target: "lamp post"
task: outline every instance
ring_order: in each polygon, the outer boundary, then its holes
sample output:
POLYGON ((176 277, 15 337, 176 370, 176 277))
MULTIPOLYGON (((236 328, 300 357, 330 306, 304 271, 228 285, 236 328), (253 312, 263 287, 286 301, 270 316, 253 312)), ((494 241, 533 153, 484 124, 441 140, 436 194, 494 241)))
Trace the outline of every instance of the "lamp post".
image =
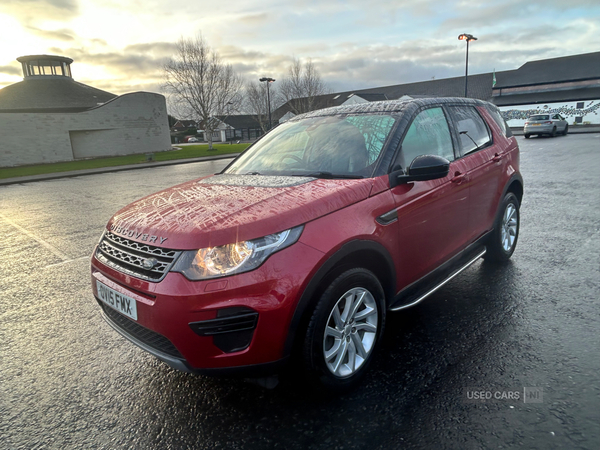
POLYGON ((269 120, 269 131, 271 128, 271 112, 270 97, 270 93, 269 89, 270 83, 276 81, 275 79, 268 77, 263 77, 258 80, 261 82, 266 82, 267 84, 267 101, 269 120))
POLYGON ((470 34, 464 34, 464 33, 458 36, 459 41, 460 40, 465 40, 466 42, 466 58, 465 79, 465 92, 464 97, 466 98, 467 96, 468 78, 468 58, 469 42, 477 40, 477 38, 470 34))

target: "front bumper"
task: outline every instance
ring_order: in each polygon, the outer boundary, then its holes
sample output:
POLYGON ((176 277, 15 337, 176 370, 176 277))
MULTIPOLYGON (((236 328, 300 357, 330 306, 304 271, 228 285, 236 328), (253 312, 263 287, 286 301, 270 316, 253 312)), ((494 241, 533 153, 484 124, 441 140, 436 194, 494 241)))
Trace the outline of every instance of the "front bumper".
POLYGON ((301 294, 322 257, 322 253, 299 242, 273 255, 262 266, 253 271, 224 278, 202 281, 189 281, 182 274, 169 272, 160 283, 150 282, 119 272, 92 257, 92 283, 94 294, 98 300, 97 281, 135 300, 137 305, 137 321, 126 317, 99 300, 105 319, 118 332, 132 342, 178 370, 204 373, 229 369, 248 371, 276 365, 285 359, 284 348, 290 322, 301 294))

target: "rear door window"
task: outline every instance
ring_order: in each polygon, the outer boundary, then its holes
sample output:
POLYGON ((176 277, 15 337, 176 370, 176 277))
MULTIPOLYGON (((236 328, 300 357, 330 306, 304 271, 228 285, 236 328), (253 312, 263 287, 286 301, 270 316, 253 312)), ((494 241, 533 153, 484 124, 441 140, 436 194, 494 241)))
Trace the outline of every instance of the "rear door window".
POLYGON ((463 156, 487 146, 491 143, 491 135, 485 122, 474 107, 468 106, 453 106, 449 107, 457 128, 460 146, 460 155, 463 156))

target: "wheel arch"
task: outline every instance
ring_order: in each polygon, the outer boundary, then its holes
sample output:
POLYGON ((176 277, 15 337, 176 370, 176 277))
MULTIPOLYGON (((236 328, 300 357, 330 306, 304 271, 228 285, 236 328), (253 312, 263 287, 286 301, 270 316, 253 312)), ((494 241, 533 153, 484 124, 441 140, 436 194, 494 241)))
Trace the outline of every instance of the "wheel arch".
POLYGON ((519 202, 519 206, 521 205, 523 196, 524 195, 523 182, 521 175, 517 173, 512 176, 510 180, 505 187, 504 192, 502 198, 504 198, 507 193, 512 192, 517 198, 519 202))
POLYGON ((324 262, 311 279, 301 296, 291 320, 284 349, 284 356, 289 356, 294 350, 295 346, 298 342, 298 334, 306 327, 321 294, 336 277, 348 269, 354 267, 361 267, 373 272, 381 284, 385 294, 386 306, 395 294, 396 279, 393 259, 385 247, 377 242, 368 240, 355 240, 345 244, 324 262))

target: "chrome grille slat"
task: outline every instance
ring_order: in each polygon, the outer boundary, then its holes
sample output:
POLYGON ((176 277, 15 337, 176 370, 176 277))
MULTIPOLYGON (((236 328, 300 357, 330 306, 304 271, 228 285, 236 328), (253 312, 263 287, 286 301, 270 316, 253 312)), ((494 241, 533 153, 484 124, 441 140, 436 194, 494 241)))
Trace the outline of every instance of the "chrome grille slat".
MULTIPOLYGON (((114 258, 131 265, 142 268, 142 261, 147 258, 143 255, 141 256, 134 253, 123 250, 113 245, 109 242, 103 240, 100 245, 101 250, 106 254, 111 256, 114 258)), ((155 267, 150 271, 162 274, 169 265, 171 261, 167 261, 165 262, 159 261, 155 267)))
POLYGON ((157 282, 164 278, 181 252, 176 250, 162 248, 133 241, 106 231, 97 248, 96 256, 100 261, 114 269, 141 279, 157 282), (157 261, 154 267, 150 270, 143 268, 143 261, 152 257, 157 261))
POLYGON ((158 247, 152 246, 148 244, 142 244, 125 238, 114 234, 109 232, 105 236, 106 238, 116 244, 120 244, 122 246, 145 254, 149 256, 158 256, 168 258, 174 258, 179 252, 175 250, 165 249, 158 247))

